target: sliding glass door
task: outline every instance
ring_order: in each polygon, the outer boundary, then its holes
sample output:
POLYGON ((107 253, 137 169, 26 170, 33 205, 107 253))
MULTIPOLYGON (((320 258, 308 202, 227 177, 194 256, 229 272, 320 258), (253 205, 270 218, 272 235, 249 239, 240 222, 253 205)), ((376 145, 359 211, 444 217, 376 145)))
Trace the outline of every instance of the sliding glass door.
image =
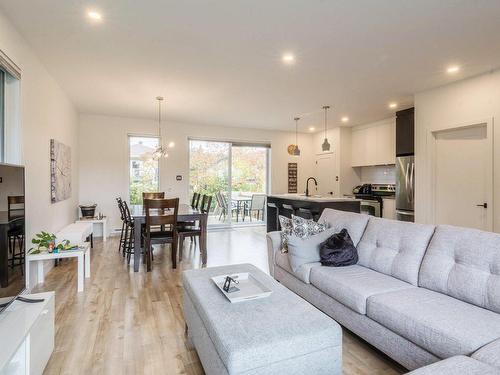
POLYGON ((209 217, 209 225, 215 226, 243 225, 264 223, 265 199, 268 189, 268 168, 270 147, 266 145, 220 141, 190 140, 190 173, 189 177, 190 197, 196 192, 213 196, 211 211, 209 217))

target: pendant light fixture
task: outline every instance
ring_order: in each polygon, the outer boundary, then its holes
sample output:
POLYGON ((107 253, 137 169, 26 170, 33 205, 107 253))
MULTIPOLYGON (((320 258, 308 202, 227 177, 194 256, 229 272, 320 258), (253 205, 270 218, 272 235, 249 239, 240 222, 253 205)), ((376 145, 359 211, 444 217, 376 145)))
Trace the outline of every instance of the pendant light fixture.
POLYGON ((330 150, 330 143, 328 142, 327 135, 327 112, 330 107, 331 106, 323 106, 323 108, 325 112, 325 136, 324 141, 322 145, 322 150, 325 151, 325 152, 330 150))
POLYGON ((300 119, 300 117, 296 117, 294 118, 296 125, 296 138, 295 147, 293 153, 294 156, 300 156, 300 150, 298 144, 298 122, 300 119))
POLYGON ((168 153, 166 149, 162 146, 161 127, 161 107, 162 101, 165 99, 161 96, 155 97, 158 102, 158 131, 159 145, 153 153, 152 156, 153 160, 159 160, 159 159, 168 157, 168 153))

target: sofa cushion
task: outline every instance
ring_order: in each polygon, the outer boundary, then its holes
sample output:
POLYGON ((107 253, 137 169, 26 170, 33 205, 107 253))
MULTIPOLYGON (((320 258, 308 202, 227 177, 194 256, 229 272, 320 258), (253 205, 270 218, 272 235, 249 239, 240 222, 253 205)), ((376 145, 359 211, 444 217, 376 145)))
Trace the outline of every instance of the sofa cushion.
POLYGON ((310 281, 315 287, 344 305, 361 314, 366 314, 366 302, 369 297, 376 294, 381 293, 410 288, 417 288, 410 284, 359 265, 354 265, 343 267, 316 267, 311 270, 310 281))
POLYGON ((488 344, 481 348, 472 355, 472 359, 473 358, 490 365, 496 367, 500 370, 500 338, 493 342, 488 344))
POLYGON ((310 284, 310 273, 312 268, 317 267, 321 267, 321 263, 318 262, 314 263, 309 263, 301 265, 294 273, 290 265, 289 258, 287 253, 278 252, 276 255, 275 261, 277 265, 305 283, 310 284))
POLYGON ((329 228, 333 229, 336 234, 345 228, 348 232, 355 246, 358 244, 364 232, 368 222, 369 216, 367 215, 325 208, 323 211, 318 221, 327 223, 329 228))
POLYGON ((405 290, 375 295, 368 298, 366 315, 391 330, 441 358, 446 358, 456 355, 470 355, 478 349, 500 337, 500 315, 442 294, 422 288, 413 288, 405 290))
POLYGON ((486 232, 474 229, 461 228, 450 226, 437 226, 434 236, 424 257, 420 274, 419 284, 428 289, 443 293, 484 308, 500 313, 500 234, 486 232))
POLYGON ((357 247, 359 258, 358 264, 397 278, 417 286, 418 282, 418 274, 423 257, 434 231, 435 226, 389 220, 385 219, 370 217, 365 231, 357 247))
POLYGON ((496 369, 488 365, 466 356, 455 356, 432 364, 413 371, 406 375, 460 375, 458 374, 467 375, 500 375, 500 372, 496 369))

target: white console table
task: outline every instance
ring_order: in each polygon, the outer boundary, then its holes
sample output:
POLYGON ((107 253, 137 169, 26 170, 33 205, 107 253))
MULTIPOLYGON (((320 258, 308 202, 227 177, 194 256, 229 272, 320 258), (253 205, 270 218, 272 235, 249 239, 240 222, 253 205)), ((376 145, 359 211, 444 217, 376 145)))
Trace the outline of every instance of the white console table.
POLYGON ((37 283, 44 283, 44 261, 49 260, 53 260, 66 258, 77 257, 78 261, 77 266, 77 292, 84 292, 84 277, 88 279, 91 275, 90 264, 91 248, 89 243, 86 243, 77 250, 61 251, 57 253, 31 254, 26 254, 26 285, 30 286, 30 266, 32 262, 37 263, 37 283))
POLYGON ((15 301, 4 311, 0 315, 0 375, 42 375, 54 349, 54 331, 55 301, 54 292, 47 292, 38 294, 24 295, 22 297, 45 300, 39 303, 26 303, 19 301, 15 301))

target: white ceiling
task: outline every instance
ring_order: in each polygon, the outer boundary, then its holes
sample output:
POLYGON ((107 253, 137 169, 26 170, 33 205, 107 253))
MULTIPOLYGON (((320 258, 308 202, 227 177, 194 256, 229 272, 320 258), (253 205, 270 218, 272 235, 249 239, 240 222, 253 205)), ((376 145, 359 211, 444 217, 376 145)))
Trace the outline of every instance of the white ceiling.
MULTIPOLYGON (((166 119, 193 123, 277 129, 294 129, 293 115, 320 111, 324 103, 332 106, 330 127, 338 125, 343 114, 350 116, 350 126, 389 117, 394 111, 387 109, 388 101, 397 101, 404 107, 411 106, 413 93, 500 67, 500 0, 494 0, 263 0, 259 1, 229 0, 95 0, 91 2, 80 0, 0 0, 0 7, 34 48, 41 59, 81 112, 123 116, 155 118, 156 114, 155 96, 162 95, 166 98, 166 119), (90 8, 103 12, 103 23, 92 23, 85 15, 90 8), (280 58, 287 51, 297 56, 294 66, 284 66, 280 58), (461 64, 462 72, 452 77, 445 73, 446 66, 453 63, 461 64)), ((311 125, 321 126, 322 114, 307 116, 300 126, 304 130, 311 125)))

